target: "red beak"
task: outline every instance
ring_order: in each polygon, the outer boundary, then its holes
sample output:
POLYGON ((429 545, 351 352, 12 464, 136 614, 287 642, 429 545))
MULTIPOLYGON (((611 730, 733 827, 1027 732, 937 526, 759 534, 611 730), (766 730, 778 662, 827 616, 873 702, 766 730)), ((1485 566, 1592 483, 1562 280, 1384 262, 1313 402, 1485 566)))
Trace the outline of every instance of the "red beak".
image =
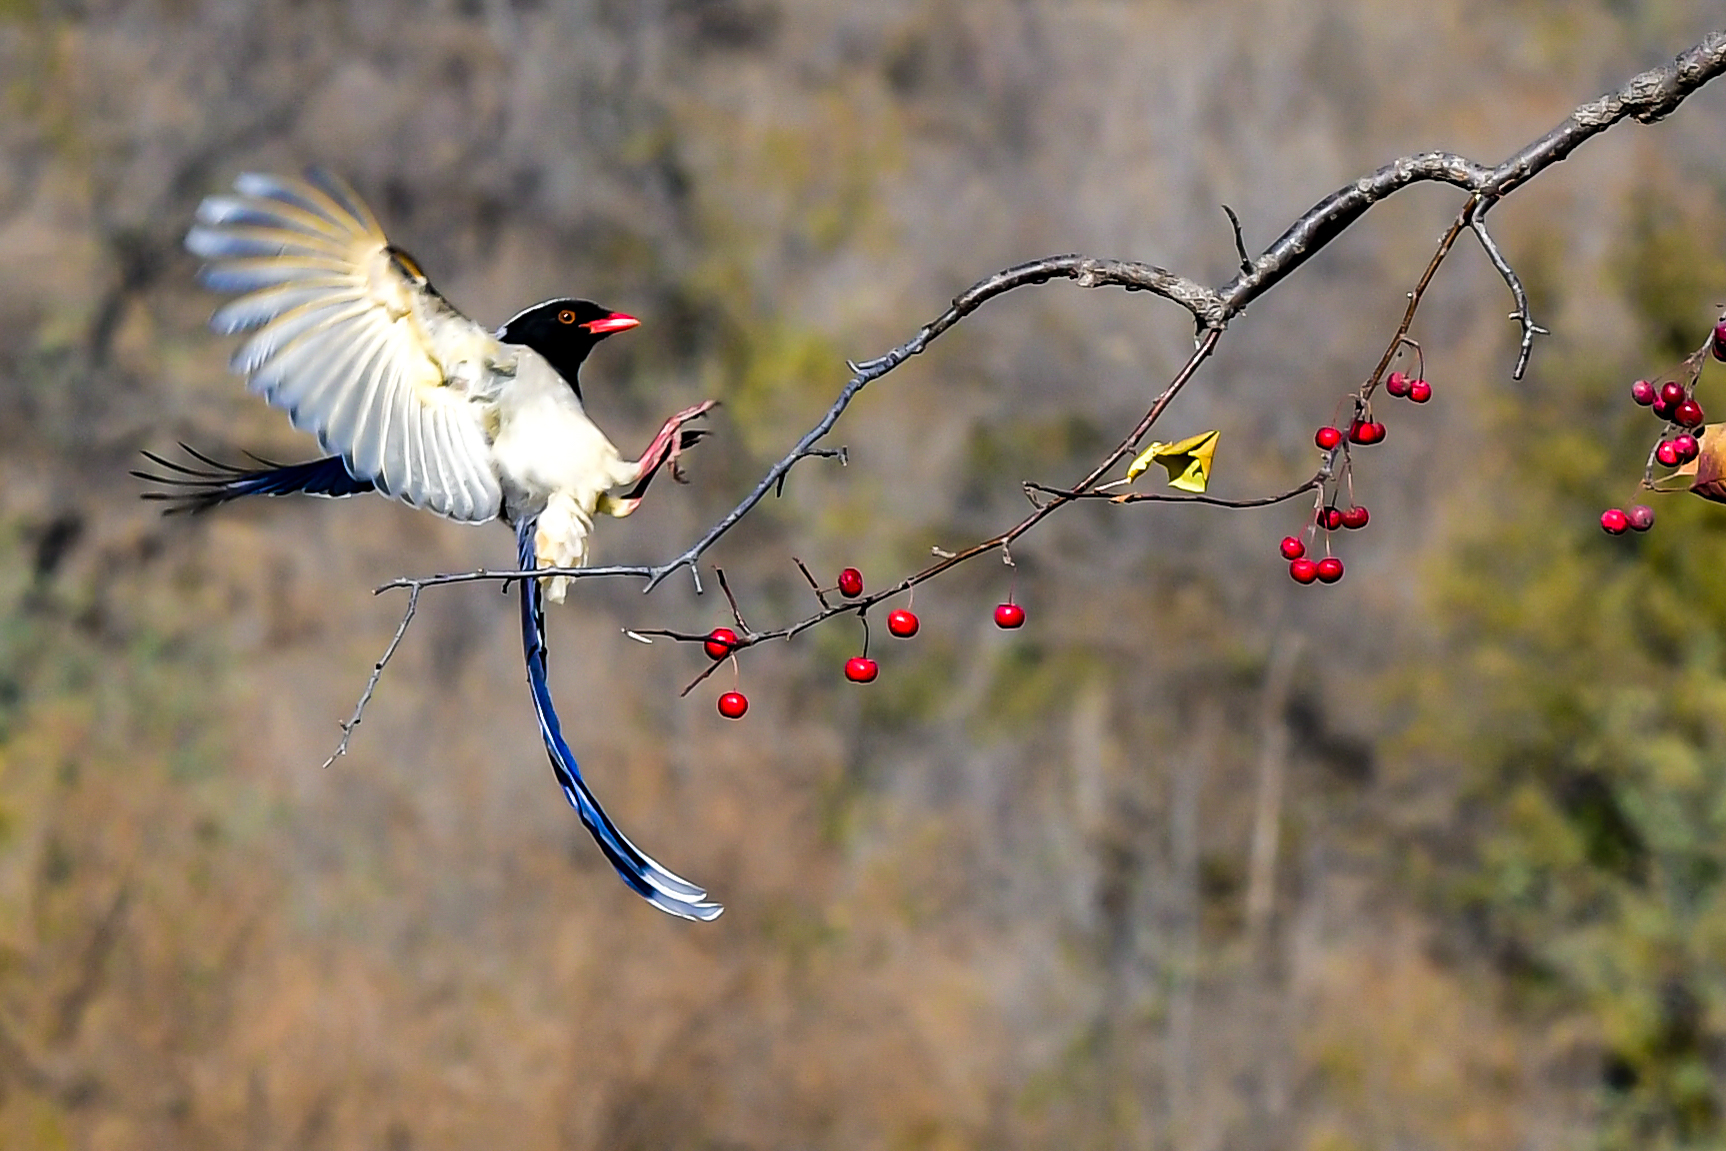
POLYGON ((614 312, 609 315, 582 325, 580 325, 594 335, 606 335, 638 327, 640 322, 637 318, 620 312, 614 312))

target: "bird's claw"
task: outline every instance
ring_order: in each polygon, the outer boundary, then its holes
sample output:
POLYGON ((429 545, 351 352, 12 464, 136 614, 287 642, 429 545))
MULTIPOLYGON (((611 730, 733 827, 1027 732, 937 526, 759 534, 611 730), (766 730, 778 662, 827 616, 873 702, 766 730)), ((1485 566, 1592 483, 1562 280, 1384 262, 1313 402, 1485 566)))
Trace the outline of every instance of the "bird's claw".
POLYGON ((614 514, 625 515, 634 510, 655 474, 668 464, 674 482, 686 483, 687 479, 680 465, 681 453, 708 433, 706 429, 688 429, 683 426, 705 415, 719 403, 715 400, 709 400, 682 410, 667 419, 638 462, 639 478, 630 490, 613 500, 614 514))

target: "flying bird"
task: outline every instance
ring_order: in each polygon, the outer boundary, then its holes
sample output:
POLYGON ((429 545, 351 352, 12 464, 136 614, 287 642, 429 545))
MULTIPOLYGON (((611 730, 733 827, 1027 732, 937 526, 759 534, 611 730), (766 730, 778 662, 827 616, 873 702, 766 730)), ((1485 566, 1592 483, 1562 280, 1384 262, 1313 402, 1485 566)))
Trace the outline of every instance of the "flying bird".
MULTIPOLYGON (((627 461, 584 411, 577 373, 599 341, 639 325, 635 318, 577 298, 556 299, 533 305, 491 332, 458 312, 433 288, 417 261, 387 239, 371 211, 345 181, 313 170, 302 179, 248 173, 235 180, 235 194, 204 199, 185 245, 207 261, 200 282, 214 290, 238 295, 214 313, 210 327, 224 335, 248 333, 229 365, 258 394, 317 437, 328 458, 284 466, 257 458, 258 468, 235 467, 186 448, 201 468, 144 453, 169 475, 133 473, 170 489, 145 493, 176 511, 202 511, 241 496, 303 494, 340 498, 375 491, 462 523, 503 520, 515 529, 520 568, 583 566, 596 514, 624 517, 635 511, 655 473, 668 466, 677 479, 679 458, 704 432, 688 425, 714 406, 711 400, 669 417, 640 458, 627 461)), ((563 601, 569 577, 520 580, 522 633, 529 685, 551 766, 569 801, 623 880, 656 908, 681 917, 710 921, 723 910, 701 889, 647 857, 618 830, 587 786, 563 734, 548 687, 543 600, 563 601)))

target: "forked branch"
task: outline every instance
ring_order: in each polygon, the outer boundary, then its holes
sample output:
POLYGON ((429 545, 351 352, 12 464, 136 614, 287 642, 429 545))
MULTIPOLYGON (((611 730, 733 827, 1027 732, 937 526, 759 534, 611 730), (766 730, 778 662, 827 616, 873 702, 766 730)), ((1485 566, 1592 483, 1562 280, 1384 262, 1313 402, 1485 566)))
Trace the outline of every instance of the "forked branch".
MULTIPOLYGON (((1726 71, 1725 29, 1712 33, 1663 67, 1651 69, 1572 112, 1564 121, 1494 166, 1454 153, 1433 150, 1401 157, 1347 184, 1310 207, 1256 258, 1247 259, 1240 222, 1229 210, 1241 270, 1217 289, 1153 264, 1072 254, 1048 257, 1008 268, 975 283, 908 340, 878 358, 848 365, 852 374, 822 417, 792 445, 737 504, 678 554, 658 564, 539 569, 538 575, 639 578, 650 592, 678 569, 688 568, 699 586, 699 561, 771 492, 780 491, 794 466, 812 456, 832 457, 837 450, 820 446, 861 390, 895 370, 984 304, 1016 289, 1064 278, 1082 287, 1114 287, 1147 292, 1179 305, 1193 316, 1199 335, 1192 355, 1129 433, 1081 479, 1067 487, 1031 484, 1027 490, 1049 498, 1012 527, 957 552, 943 552, 937 562, 866 598, 829 606, 795 623, 741 637, 740 647, 773 638, 789 638, 837 614, 865 614, 869 607, 985 553, 1006 549, 1057 510, 1079 500, 1112 499, 1117 503, 1166 502, 1169 497, 1134 494, 1123 497, 1094 492, 1100 480, 1131 453, 1216 346, 1228 322, 1350 228, 1374 205, 1413 184, 1448 183, 1469 195, 1410 296, 1403 319, 1377 364, 1354 396, 1358 407, 1366 404, 1389 364, 1404 346, 1424 292, 1464 228, 1473 232, 1512 294, 1522 335, 1513 376, 1522 378, 1535 336, 1546 332, 1533 321, 1523 285, 1485 226, 1489 209, 1595 136, 1628 119, 1651 124, 1672 113, 1689 95, 1726 71)), ((412 620, 422 590, 446 584, 521 579, 524 571, 480 570, 392 580, 376 590, 408 589, 409 599, 401 623, 375 667, 332 760, 344 753, 381 676, 412 620)), ((1333 451, 1316 477, 1290 492, 1257 500, 1189 499, 1218 506, 1262 506, 1324 485, 1337 462, 1333 451)), ((657 634, 691 642, 706 637, 661 629, 657 634)))

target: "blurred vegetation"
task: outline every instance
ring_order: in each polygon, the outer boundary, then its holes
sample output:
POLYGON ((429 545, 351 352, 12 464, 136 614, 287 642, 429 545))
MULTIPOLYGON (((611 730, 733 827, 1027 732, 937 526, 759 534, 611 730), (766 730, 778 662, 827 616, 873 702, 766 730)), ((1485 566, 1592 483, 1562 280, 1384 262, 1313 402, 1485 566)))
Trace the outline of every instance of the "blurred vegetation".
MULTIPOLYGON (((1700 38, 1710 15, 1678 2, 1242 4, 733 0, 0 4, 0 1148, 1038 1148, 1714 1147, 1726 1142, 1721 822, 1726 819, 1726 518, 1690 495, 1661 496, 1653 533, 1608 540, 1598 510, 1629 501, 1654 427, 1625 389, 1698 344, 1726 283, 1726 89, 1706 91, 1657 128, 1615 129, 1494 212, 1550 336, 1517 386, 1502 283, 1459 245, 1417 322, 1435 401, 1383 410, 1393 436, 1355 469, 1373 525, 1340 541, 1350 574, 1336 589, 1294 588, 1274 552, 1304 509, 1075 508, 1014 548, 919 589, 915 641, 870 632, 882 679, 859 689, 835 670, 864 640, 854 620, 746 654, 747 721, 712 713, 729 671, 680 700, 699 654, 624 640, 622 627, 728 623, 716 597, 588 583, 553 620, 553 681, 586 772, 632 839, 728 903, 704 929, 659 917, 614 880, 550 782, 523 690, 510 601, 479 588, 429 595, 346 760, 316 770, 399 616, 368 590, 391 576, 508 561, 508 541, 376 501, 268 501, 191 521, 158 518, 125 474, 140 447, 301 458, 315 449, 229 377, 180 240, 197 201, 243 170, 326 164, 353 179, 451 300, 485 322, 570 290, 644 316, 642 330, 599 351, 583 380, 595 415, 626 450, 684 402, 724 400, 690 474, 598 539, 603 559, 657 559, 730 506, 842 385, 845 362, 898 344, 976 277, 1039 254, 1086 250, 1223 278, 1234 263, 1221 201, 1260 244, 1324 192, 1391 157, 1434 143, 1493 159, 1596 93, 1700 38), (1009 635, 988 614, 1011 593, 1031 618, 1009 635), (1279 694, 1276 652, 1301 652, 1279 694)), ((790 557, 887 581, 1016 518, 1024 480, 1071 477, 1116 439, 1190 347, 1190 320, 1148 299, 1050 285, 996 302, 859 398, 840 429, 849 463, 813 460, 714 552, 756 624, 802 615, 811 599, 790 557)), ((1257 496, 1305 477, 1313 431, 1376 355, 1453 204, 1431 189, 1389 202, 1242 319, 1170 415, 1173 430, 1222 429, 1215 490, 1257 496)))
MULTIPOLYGON (((1718 1146, 1726 1136, 1720 1060, 1726 1044, 1726 654, 1726 523, 1718 508, 1688 496, 1630 495, 1654 422, 1626 402, 1628 379, 1618 350, 1589 362, 1547 361, 1528 387, 1498 404, 1504 439, 1515 446, 1494 479, 1502 492, 1464 533, 1446 567, 1440 594, 1451 649, 1437 671, 1436 725, 1471 772, 1464 799, 1466 855, 1447 869, 1453 906, 1495 956, 1517 1009, 1540 1019, 1600 1059, 1600 1144, 1609 1148, 1718 1146), (1592 528, 1591 512, 1647 499, 1658 509, 1657 529, 1624 545, 1592 528)), ((1628 295, 1644 333, 1638 374, 1661 380, 1708 332, 1698 300, 1726 274, 1719 206, 1693 215, 1652 195, 1636 208, 1620 259, 1628 295)), ((1711 364, 1699 395, 1719 405, 1721 369, 1711 364)))

